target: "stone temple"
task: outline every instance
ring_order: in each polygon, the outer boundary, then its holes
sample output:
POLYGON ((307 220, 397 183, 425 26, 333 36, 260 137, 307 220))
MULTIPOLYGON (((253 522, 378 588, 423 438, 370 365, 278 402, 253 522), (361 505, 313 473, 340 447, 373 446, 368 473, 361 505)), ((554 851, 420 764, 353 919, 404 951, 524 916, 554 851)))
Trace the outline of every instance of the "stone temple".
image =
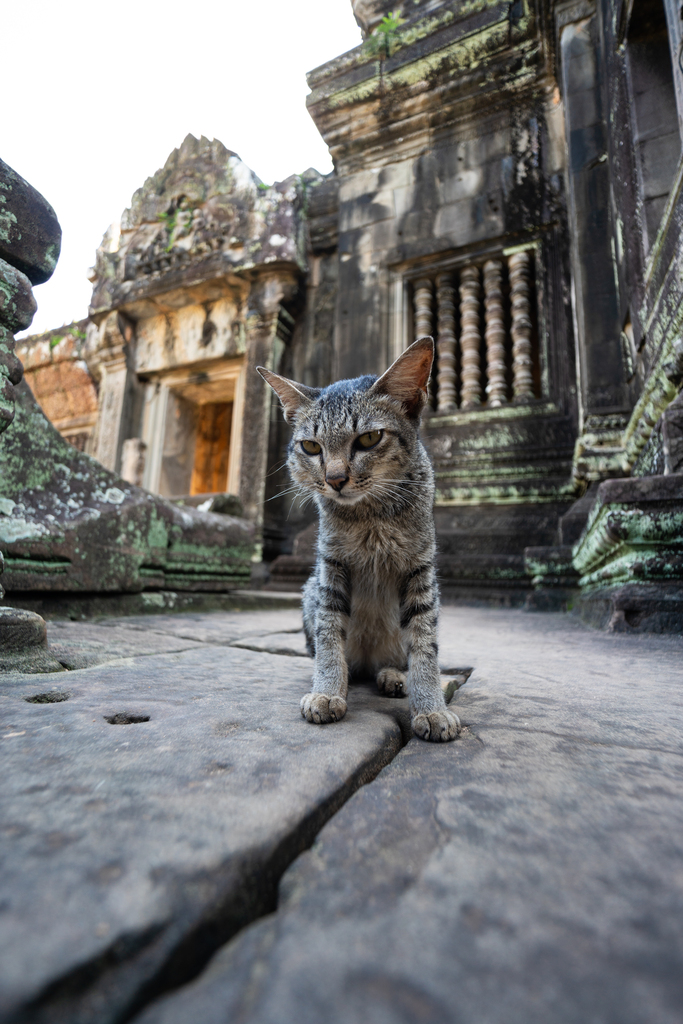
MULTIPOLYGON (((29 516, 26 480, 6 472, 0 530, 6 600, 39 609, 60 594, 228 592, 249 578, 273 592, 298 588, 314 558, 315 517, 289 496, 282 465, 288 430, 254 367, 259 363, 315 387, 345 376, 381 372, 414 338, 432 333, 438 349, 423 435, 435 465, 441 586, 446 597, 542 608, 576 607, 589 623, 619 629, 679 631, 683 625, 683 244, 681 133, 683 129, 682 23, 673 0, 529 2, 525 0, 353 0, 365 43, 309 73, 308 109, 335 161, 328 177, 309 169, 269 186, 220 142, 188 136, 134 195, 130 206, 104 236, 92 273, 93 290, 88 319, 17 344, 27 383, 62 440, 58 462, 68 464, 65 441, 88 468, 92 458, 110 474, 98 493, 126 494, 120 506, 97 506, 117 534, 123 513, 161 517, 193 564, 178 570, 140 533, 135 572, 75 578, 75 549, 34 502, 29 516), (219 573, 215 560, 229 522, 234 556, 219 573)), ((8 459, 29 413, 30 395, 24 390, 21 415, 3 436, 8 459)))
POLYGON ((62 235, 54 210, 18 172, 0 165, 0 1024, 680 1024, 683 1001, 683 635, 683 583, 683 160, 683 22, 672 0, 352 0, 365 42, 309 75, 309 109, 334 157, 334 174, 307 171, 268 185, 220 142, 188 136, 138 192, 97 253, 88 318, 14 345, 36 312, 32 288, 54 273, 62 235), (315 521, 285 490, 286 425, 254 366, 263 363, 310 386, 385 368, 415 336, 436 338, 437 356, 423 435, 435 464, 442 601, 438 650, 442 690, 463 724, 454 743, 426 743, 412 735, 408 699, 387 699, 370 680, 355 680, 342 721, 314 726, 301 717, 299 701, 312 684, 298 589, 314 558, 315 521))

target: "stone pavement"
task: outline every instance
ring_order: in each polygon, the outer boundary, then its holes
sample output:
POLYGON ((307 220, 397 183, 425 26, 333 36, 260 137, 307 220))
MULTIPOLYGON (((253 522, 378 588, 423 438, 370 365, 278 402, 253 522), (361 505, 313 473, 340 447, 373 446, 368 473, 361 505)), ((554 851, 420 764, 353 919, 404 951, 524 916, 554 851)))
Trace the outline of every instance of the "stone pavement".
POLYGON ((17 1024, 223 1024, 229 1022, 496 1024, 681 1024, 683 1009, 683 638, 595 634, 568 616, 451 607, 442 611, 441 656, 443 666, 474 666, 470 680, 453 698, 464 725, 460 740, 441 747, 408 737, 405 701, 380 698, 367 685, 353 688, 344 721, 316 728, 299 716, 298 701, 307 688, 312 666, 303 654, 298 611, 153 616, 48 626, 51 649, 70 672, 0 678, 3 868, 0 878, 0 1020, 17 1024))

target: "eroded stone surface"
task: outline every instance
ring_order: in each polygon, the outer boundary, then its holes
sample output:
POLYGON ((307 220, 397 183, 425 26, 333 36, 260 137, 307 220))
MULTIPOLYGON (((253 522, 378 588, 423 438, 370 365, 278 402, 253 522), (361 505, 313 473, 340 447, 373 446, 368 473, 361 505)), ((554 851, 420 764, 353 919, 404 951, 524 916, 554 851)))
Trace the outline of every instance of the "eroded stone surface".
MULTIPOLYGON (((189 642, 194 649, 123 660, 104 666, 37 678, 6 676, 0 684, 4 869, 0 883, 0 1019, 105 1023, 121 1019, 127 1008, 197 970, 214 946, 254 917, 274 909, 274 885, 280 872, 352 790, 393 757, 402 743, 395 705, 362 688, 353 692, 346 719, 333 728, 313 728, 301 719, 298 700, 310 685, 311 661, 189 642), (53 694, 49 700, 27 703, 42 694, 53 694)), ((123 647, 133 629, 115 624, 87 628, 89 638, 108 629, 123 647)), ((176 643, 172 633, 137 633, 151 647, 157 636, 176 643)))
POLYGON ((33 674, 38 673, 60 671, 62 667, 53 652, 48 651, 48 645, 45 621, 36 613, 26 610, 0 607, 0 672, 9 672, 16 671, 33 674))
POLYGON ((210 643, 226 644, 244 638, 276 632, 296 632, 302 629, 302 617, 300 607, 275 611, 235 612, 220 612, 197 614, 142 616, 132 616, 119 619, 104 620, 100 625, 119 624, 145 631, 151 629, 184 638, 210 643))
POLYGON ((308 653, 303 632, 296 633, 274 633, 259 637, 252 637, 236 641, 235 646, 282 655, 307 657, 308 653))
MULTIPOLYGON (((108 619, 98 622, 73 622, 60 620, 49 622, 47 626, 50 654, 68 669, 80 669, 129 657, 178 652, 199 647, 203 644, 232 645, 266 653, 307 657, 299 609, 289 612, 235 613, 210 613, 192 615, 131 617, 123 619, 108 619), (278 633, 267 633, 270 622, 281 627, 278 633)), ((33 613, 21 612, 26 617, 33 613)))
POLYGON ((463 737, 443 748, 412 740, 371 785, 356 793, 282 879, 278 913, 255 924, 224 948, 197 982, 161 1001, 137 1018, 139 1024, 269 1022, 398 1024, 420 1020, 435 1024, 538 1024, 593 1021, 608 1024, 675 1024, 680 1018, 683 947, 683 891, 680 874, 683 840, 682 642, 677 638, 608 636, 591 633, 564 616, 447 608, 442 614, 441 658, 477 666, 466 687, 456 694, 454 705, 463 722, 463 737))
POLYGON ((174 653, 184 650, 197 648, 202 645, 191 639, 176 637, 154 629, 153 624, 146 630, 136 629, 115 623, 102 624, 83 622, 76 623, 57 621, 48 623, 48 637, 50 652, 66 668, 72 670, 103 664, 123 658, 165 653, 174 653))

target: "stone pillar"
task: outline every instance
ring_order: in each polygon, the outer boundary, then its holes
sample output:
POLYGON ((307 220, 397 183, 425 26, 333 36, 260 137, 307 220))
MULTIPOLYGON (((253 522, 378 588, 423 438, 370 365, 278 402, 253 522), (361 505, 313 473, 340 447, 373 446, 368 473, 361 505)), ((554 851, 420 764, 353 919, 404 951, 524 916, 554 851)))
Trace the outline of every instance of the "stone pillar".
POLYGON ((507 399, 505 356, 505 335, 502 284, 502 265, 500 260, 488 260, 484 267, 484 274, 487 362, 487 371, 488 383, 486 388, 489 407, 499 407, 505 403, 507 399))
POLYGON ((140 438, 131 438, 123 441, 122 453, 121 478, 136 486, 142 486, 145 466, 147 444, 140 438))
POLYGON ((116 472, 120 469, 122 448, 128 426, 126 422, 127 400, 131 384, 127 353, 127 342, 119 328, 117 312, 111 312, 98 327, 89 326, 88 348, 89 352, 88 363, 94 376, 99 378, 99 411, 92 441, 91 454, 107 469, 116 472))
MULTIPOLYGON (((621 452, 608 435, 620 417, 629 414, 630 406, 623 364, 619 302, 613 266, 609 171, 606 118, 602 100, 600 57, 600 33, 596 13, 586 17, 586 5, 576 3, 576 20, 562 27, 560 37, 561 77, 568 156, 567 183, 569 206, 574 309, 576 321, 581 413, 584 437, 578 437, 577 453, 583 452, 584 468, 579 475, 593 480, 610 473, 609 458, 614 462, 614 472, 621 473, 621 452), (590 466, 592 455, 583 451, 587 446, 600 453, 592 473, 590 466)), ((572 15, 565 11, 565 21, 572 15)))
POLYGON ((510 256, 508 260, 510 282, 513 350, 513 393, 515 399, 524 401, 534 397, 533 388, 533 366, 531 332, 532 326, 529 295, 530 291, 530 275, 529 252, 523 251, 510 256))
POLYGON ((256 525, 256 560, 260 560, 262 530, 264 514, 265 475, 267 470, 267 460, 270 417, 271 390, 256 371, 257 364, 278 371, 273 364, 280 303, 294 293, 298 284, 292 275, 262 274, 253 282, 249 296, 246 323, 246 343, 242 413, 241 423, 238 428, 241 432, 240 497, 244 510, 244 515, 256 525))
MULTIPOLYGON (((428 336, 432 336, 433 332, 433 282, 428 278, 417 280, 414 287, 414 328, 415 340, 428 336)), ((433 372, 428 383, 429 404, 433 406, 435 395, 435 383, 433 372)))
POLYGON ((417 281, 414 287, 414 326, 415 340, 432 335, 433 323, 432 303, 433 299, 433 283, 428 277, 417 281))
POLYGON ((467 266, 460 273, 461 349, 461 408, 465 409, 477 407, 481 404, 480 335, 480 288, 478 267, 467 266))
POLYGON ((457 409, 455 352, 456 339, 455 334, 455 291, 452 273, 442 273, 437 278, 437 303, 438 315, 437 338, 438 364, 438 386, 437 391, 438 401, 437 412, 448 413, 457 409))

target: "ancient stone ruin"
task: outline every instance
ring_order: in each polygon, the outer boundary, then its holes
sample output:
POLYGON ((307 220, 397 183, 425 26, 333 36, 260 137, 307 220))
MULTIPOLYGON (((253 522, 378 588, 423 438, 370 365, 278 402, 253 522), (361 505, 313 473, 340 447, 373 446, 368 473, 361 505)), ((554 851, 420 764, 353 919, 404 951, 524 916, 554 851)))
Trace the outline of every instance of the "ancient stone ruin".
MULTIPOLYGON (((3 377, 4 383, 1 427, 6 429, 0 449, 0 552, 4 586, 27 612, 2 611, 4 629, 0 646, 0 669, 27 655, 37 671, 54 669, 54 659, 46 659, 44 624, 36 612, 56 608, 66 614, 70 598, 76 598, 79 614, 91 613, 98 596, 149 593, 151 607, 163 607, 165 594, 176 605, 175 591, 223 591, 249 579, 253 546, 253 527, 242 518, 174 505, 126 481, 68 442, 47 419, 22 376, 22 367, 14 352, 13 332, 29 324, 36 309, 30 285, 48 279, 56 263, 61 234, 54 212, 38 193, 5 164, 0 164, 5 234, 0 244, 2 284, 3 377)), ((67 359, 40 366, 39 346, 33 346, 34 361, 26 360, 35 391, 40 395, 41 372, 50 396, 57 394, 55 379, 62 385, 62 396, 77 403, 68 422, 72 426, 98 414, 97 396, 84 363, 67 359)), ((49 359, 54 348, 77 344, 83 335, 74 329, 54 347, 47 338, 42 344, 49 359)))
POLYGON ((683 993, 683 713, 680 697, 683 638, 652 634, 683 632, 683 300, 682 22, 673 0, 505 0, 352 0, 364 44, 310 73, 309 108, 336 161, 334 174, 307 172, 268 186, 218 141, 188 137, 141 189, 97 252, 91 309, 84 320, 13 343, 34 315, 33 285, 50 277, 60 251, 56 213, 18 173, 0 162, 0 582, 0 842, 0 1024, 414 1024, 678 1024, 683 993), (349 688, 348 715, 334 725, 310 725, 298 709, 312 678, 297 589, 315 558, 316 521, 283 490, 287 427, 253 366, 262 363, 311 385, 382 369, 416 337, 428 331, 437 339, 437 358, 423 431, 438 475, 436 508, 443 593, 438 654, 443 688, 464 726, 456 742, 436 745, 411 737, 408 700, 388 699, 362 679, 349 688), (606 635, 568 615, 521 612, 572 606, 589 622, 626 635, 606 635))
MULTIPOLYGON (((19 349, 31 388, 61 436, 131 486, 173 502, 163 508, 241 509, 255 532, 258 580, 273 590, 298 588, 312 565, 315 540, 314 514, 287 496, 282 462, 288 432, 254 368, 260 362, 315 387, 341 377, 381 371, 416 337, 432 332, 438 347, 424 434, 436 468, 441 580, 445 595, 541 608, 575 606, 593 624, 629 629, 680 629, 683 612, 681 582, 683 435, 680 207, 682 74, 678 57, 681 23, 662 0, 649 0, 632 12, 599 11, 584 2, 554 4, 359 0, 352 5, 366 42, 309 74, 309 110, 332 154, 336 171, 325 177, 312 170, 268 186, 218 141, 188 137, 134 196, 130 207, 104 237, 92 272, 93 294, 88 320, 22 342, 19 349)), ((43 533, 40 559, 5 527, 6 589, 27 595, 56 587, 73 572, 43 568, 58 551, 43 533)), ((160 593, 180 586, 178 574, 146 557, 144 589, 160 593)), ((153 499, 130 490, 140 508, 153 499)), ((235 585, 227 572, 215 586, 235 585)))

